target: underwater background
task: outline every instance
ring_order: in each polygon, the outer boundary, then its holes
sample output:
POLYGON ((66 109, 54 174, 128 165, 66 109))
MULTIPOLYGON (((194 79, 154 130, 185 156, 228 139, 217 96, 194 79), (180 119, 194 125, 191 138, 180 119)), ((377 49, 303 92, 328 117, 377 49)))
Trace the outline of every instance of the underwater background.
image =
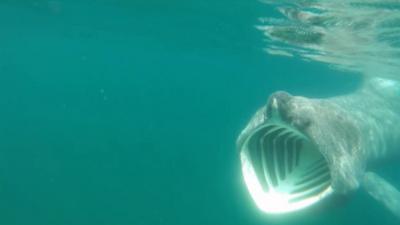
MULTIPOLYGON (((298 57, 283 57, 266 54, 264 50, 267 45, 261 32, 255 28, 260 17, 278 13, 272 7, 255 0, 186 1, 182 0, 68 0, 0 0, 0 225, 63 225, 194 224, 239 224, 400 224, 397 219, 361 189, 347 197, 310 210, 288 215, 267 216, 258 210, 248 194, 241 175, 239 157, 235 144, 236 138, 256 110, 266 102, 269 95, 278 90, 285 90, 293 94, 311 97, 326 97, 350 92, 359 85, 361 77, 350 72, 336 70, 320 62, 306 62, 298 57)), ((396 185, 400 185, 400 177, 393 162, 386 162, 380 168, 380 174, 396 185)))

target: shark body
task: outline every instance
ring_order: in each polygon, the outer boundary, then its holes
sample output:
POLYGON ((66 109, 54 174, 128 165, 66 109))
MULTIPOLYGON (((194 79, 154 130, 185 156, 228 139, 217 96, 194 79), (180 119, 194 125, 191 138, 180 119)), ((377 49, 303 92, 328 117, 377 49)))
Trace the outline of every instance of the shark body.
POLYGON ((375 199, 379 201, 400 218, 400 192, 391 184, 371 170, 373 164, 386 158, 396 157, 400 155, 400 82, 391 80, 378 78, 372 78, 365 81, 361 88, 350 94, 346 95, 323 99, 312 99, 299 96, 293 96, 285 92, 280 91, 271 95, 266 105, 258 110, 245 128, 238 137, 237 144, 241 159, 243 176, 247 187, 254 201, 261 210, 267 213, 284 213, 303 209, 316 203, 333 194, 346 194, 362 187, 375 199))

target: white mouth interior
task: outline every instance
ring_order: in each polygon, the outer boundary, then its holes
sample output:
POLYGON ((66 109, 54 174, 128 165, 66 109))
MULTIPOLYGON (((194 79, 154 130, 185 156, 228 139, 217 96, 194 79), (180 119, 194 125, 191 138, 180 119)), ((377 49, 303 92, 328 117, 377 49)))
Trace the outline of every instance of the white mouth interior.
POLYGON ((281 123, 268 123, 256 129, 252 133, 246 140, 242 148, 241 153, 242 170, 245 182, 250 193, 259 208, 265 212, 270 213, 281 213, 293 211, 305 208, 317 202, 332 192, 331 183, 331 177, 328 165, 324 157, 305 135, 293 128, 281 123))

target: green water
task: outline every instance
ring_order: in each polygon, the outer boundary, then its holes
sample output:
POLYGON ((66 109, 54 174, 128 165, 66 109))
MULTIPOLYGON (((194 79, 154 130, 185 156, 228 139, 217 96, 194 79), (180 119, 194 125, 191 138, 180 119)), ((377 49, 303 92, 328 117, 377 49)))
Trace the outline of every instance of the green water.
POLYGON ((357 192, 343 202, 330 205, 326 210, 310 211, 288 216, 265 216, 255 206, 243 185, 235 139, 255 110, 266 102, 268 96, 274 91, 283 89, 295 94, 318 97, 330 96, 350 91, 358 85, 358 77, 335 71, 322 64, 304 62, 298 59, 269 56, 263 50, 266 44, 262 35, 254 26, 261 15, 274 12, 256 0, 186 1, 127 0, 33 1, 1 0, 0 6, 0 225, 84 225, 221 224, 398 224, 398 220, 363 192, 357 192))

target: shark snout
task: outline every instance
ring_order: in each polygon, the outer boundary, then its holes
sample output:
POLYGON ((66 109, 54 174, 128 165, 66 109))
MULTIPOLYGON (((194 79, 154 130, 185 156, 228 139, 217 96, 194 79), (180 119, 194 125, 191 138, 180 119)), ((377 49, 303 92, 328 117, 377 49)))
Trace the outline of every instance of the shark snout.
POLYGON ((291 95, 287 92, 283 91, 278 91, 273 94, 269 97, 266 109, 266 118, 270 119, 278 119, 287 124, 291 126, 295 127, 300 130, 303 130, 310 126, 312 119, 310 113, 303 109, 301 108, 306 104, 301 104, 308 100, 302 97, 295 96, 291 95))

